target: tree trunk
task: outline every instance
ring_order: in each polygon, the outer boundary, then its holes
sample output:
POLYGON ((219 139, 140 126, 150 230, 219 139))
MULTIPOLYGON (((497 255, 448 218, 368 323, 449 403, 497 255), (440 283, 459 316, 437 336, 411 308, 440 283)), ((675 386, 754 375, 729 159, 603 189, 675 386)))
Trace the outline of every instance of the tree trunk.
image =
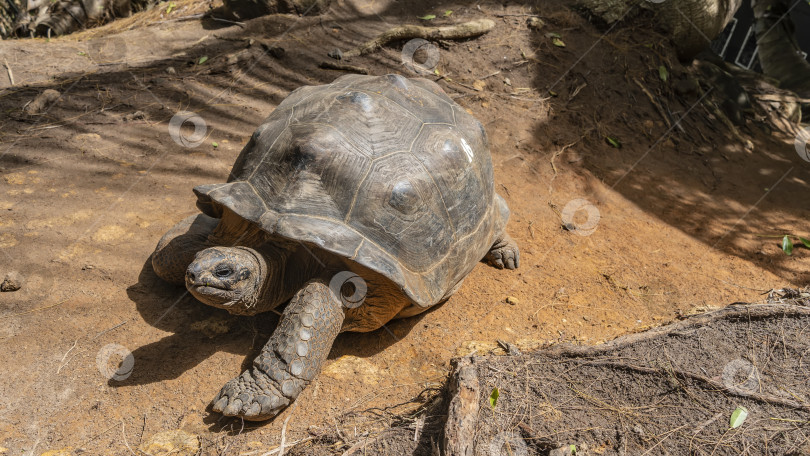
POLYGON ((725 27, 733 17, 743 0, 641 0, 578 0, 577 5, 611 25, 620 20, 633 19, 643 8, 653 11, 656 15, 656 21, 665 31, 671 35, 680 59, 687 61, 692 59, 698 52, 708 47, 710 43, 725 27))
POLYGON ((788 14, 790 9, 787 0, 751 0, 755 18, 755 28, 759 59, 764 73, 778 80, 782 88, 793 91, 803 98, 810 98, 810 64, 802 55, 795 36, 795 27, 788 14))

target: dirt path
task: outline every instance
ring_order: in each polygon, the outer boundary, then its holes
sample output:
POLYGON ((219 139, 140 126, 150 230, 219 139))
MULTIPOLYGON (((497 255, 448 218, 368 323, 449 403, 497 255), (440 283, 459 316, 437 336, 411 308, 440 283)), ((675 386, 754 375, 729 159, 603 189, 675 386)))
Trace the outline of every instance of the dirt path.
MULTIPOLYGON (((144 265, 159 237, 179 219, 196 212, 192 186, 224 181, 234 159, 256 126, 290 91, 301 85, 327 83, 342 73, 317 68, 335 46, 345 51, 396 24, 420 22, 415 16, 436 14, 435 25, 487 17, 496 20, 496 30, 478 39, 437 47, 440 59, 431 77, 484 124, 490 137, 498 190, 511 207, 510 231, 522 247, 521 269, 515 273, 478 266, 452 300, 428 313, 368 334, 343 334, 338 339, 324 373, 304 392, 287 428, 289 442, 346 411, 399 403, 444 380, 452 356, 493 346, 496 338, 525 345, 563 340, 590 343, 671 321, 679 314, 738 301, 756 301, 770 288, 810 282, 810 250, 798 249, 788 258, 775 240, 755 235, 807 234, 809 165, 797 155, 791 141, 752 121, 741 132, 754 149, 742 145, 698 102, 699 94, 676 95, 671 86, 686 77, 664 37, 639 29, 614 31, 607 36, 556 2, 545 2, 534 10, 547 24, 538 32, 525 26, 529 6, 483 2, 478 8, 455 2, 444 4, 338 0, 329 14, 321 18, 265 17, 240 26, 180 21, 121 31, 115 24, 67 38, 0 43, 0 55, 13 68, 14 87, 0 70, 0 270, 17 269, 27 280, 20 292, 0 294, 0 398, 0 445, 13 455, 65 448, 97 454, 126 454, 156 432, 180 428, 201 436, 205 454, 239 454, 276 447, 287 412, 268 424, 243 423, 206 412, 208 402, 255 354, 274 327, 275 317, 235 318, 198 304, 181 290, 161 283, 144 265), (169 121, 179 111, 195 112, 207 127, 207 135, 198 147, 183 147, 170 136, 169 121), (26 116, 21 108, 47 87, 61 91, 63 97, 42 115, 26 116), (135 356, 131 374, 120 382, 102 375, 118 357, 114 343, 135 356), (661 98, 684 127, 670 131, 636 81, 661 98), (579 199, 588 201, 572 220, 580 234, 562 229, 566 204, 579 199), (555 46, 549 32, 559 33, 566 47, 555 46), (669 68, 669 82, 659 79, 659 65, 669 68), (621 149, 607 144, 606 136, 619 140, 621 149), (284 48, 268 55, 267 46, 284 48)), ((402 62, 401 44, 349 62, 377 73, 416 74, 402 62)))

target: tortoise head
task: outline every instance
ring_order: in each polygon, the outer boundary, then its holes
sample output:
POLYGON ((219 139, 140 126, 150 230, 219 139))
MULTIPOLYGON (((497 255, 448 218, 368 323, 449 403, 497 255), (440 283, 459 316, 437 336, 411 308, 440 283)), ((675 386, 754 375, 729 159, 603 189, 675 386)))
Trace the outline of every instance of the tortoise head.
POLYGON ((267 267, 264 259, 259 253, 252 249, 244 247, 213 247, 198 252, 194 260, 187 269, 185 280, 187 288, 192 295, 203 303, 228 310, 231 314, 253 314, 257 302, 264 283, 267 267))

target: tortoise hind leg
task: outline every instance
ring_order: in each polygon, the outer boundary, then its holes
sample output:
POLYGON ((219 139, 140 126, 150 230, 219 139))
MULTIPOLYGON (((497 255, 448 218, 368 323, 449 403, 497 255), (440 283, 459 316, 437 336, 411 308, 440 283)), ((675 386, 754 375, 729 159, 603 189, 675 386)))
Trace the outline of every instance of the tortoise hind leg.
POLYGON ((515 242, 508 234, 503 233, 501 237, 497 239, 484 259, 489 264, 499 269, 517 269, 519 266, 519 248, 515 242))
POLYGON ((258 357, 253 362, 253 368, 244 372, 240 376, 229 381, 212 401, 212 410, 230 416, 240 416, 247 420, 259 421, 273 418, 297 398, 300 393, 318 374, 331 349, 333 343, 341 329, 344 319, 344 314, 341 302, 323 281, 312 280, 296 293, 285 309, 278 326, 258 357))
POLYGON ((184 285, 186 270, 194 259, 197 252, 212 246, 208 241, 208 237, 218 225, 219 220, 203 214, 198 214, 186 218, 173 227, 160 239, 152 256, 152 265, 155 272, 159 277, 168 282, 179 285, 184 285))

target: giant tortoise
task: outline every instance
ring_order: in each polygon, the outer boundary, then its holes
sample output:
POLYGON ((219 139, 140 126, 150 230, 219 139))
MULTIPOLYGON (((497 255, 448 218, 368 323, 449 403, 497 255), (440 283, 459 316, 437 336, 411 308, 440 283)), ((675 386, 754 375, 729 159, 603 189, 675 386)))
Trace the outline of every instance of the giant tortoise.
POLYGON ((238 315, 252 315, 285 305, 279 324, 250 369, 228 382, 211 403, 214 411, 251 420, 271 419, 292 402, 319 372, 338 333, 345 331, 373 331, 394 318, 412 316, 448 299, 481 259, 498 268, 515 269, 519 264, 519 249, 505 231, 509 211, 503 199, 494 191, 492 163, 484 127, 430 80, 405 78, 398 75, 374 76, 346 75, 327 85, 301 87, 290 94, 257 129, 238 157, 227 182, 194 187, 200 214, 186 218, 162 236, 151 259, 155 271, 163 280, 184 285, 200 301, 238 315))

